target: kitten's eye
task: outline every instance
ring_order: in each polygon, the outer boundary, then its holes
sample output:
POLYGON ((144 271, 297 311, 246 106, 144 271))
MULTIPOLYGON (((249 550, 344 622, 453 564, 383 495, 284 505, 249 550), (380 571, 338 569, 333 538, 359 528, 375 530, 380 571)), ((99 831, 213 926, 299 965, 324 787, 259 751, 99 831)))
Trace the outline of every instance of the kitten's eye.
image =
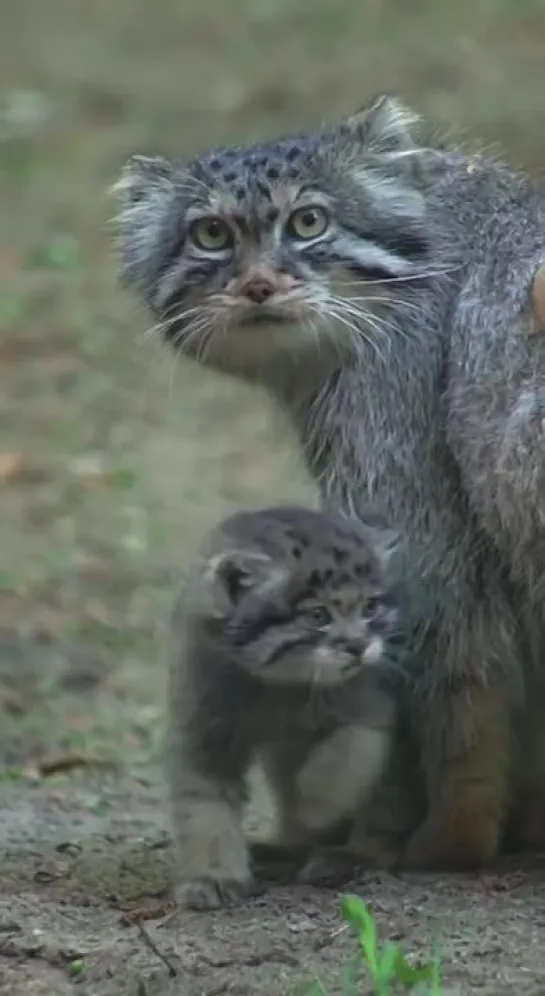
POLYGON ((364 615, 374 615, 379 609, 381 605, 381 600, 379 596, 370 596, 366 601, 364 605, 363 611, 364 615))
POLYGON ((287 227, 288 234, 300 240, 309 240, 317 238, 324 234, 329 225, 329 216, 326 210, 322 206, 309 205, 298 209, 293 212, 288 220, 287 227))
POLYGON ((328 610, 325 607, 317 606, 308 611, 308 616, 316 625, 325 626, 331 622, 331 616, 328 610))
POLYGON ((206 217, 195 221, 191 225, 189 231, 190 236, 194 244, 200 249, 210 252, 217 252, 222 251, 230 247, 233 242, 233 235, 231 229, 223 219, 216 217, 206 217))

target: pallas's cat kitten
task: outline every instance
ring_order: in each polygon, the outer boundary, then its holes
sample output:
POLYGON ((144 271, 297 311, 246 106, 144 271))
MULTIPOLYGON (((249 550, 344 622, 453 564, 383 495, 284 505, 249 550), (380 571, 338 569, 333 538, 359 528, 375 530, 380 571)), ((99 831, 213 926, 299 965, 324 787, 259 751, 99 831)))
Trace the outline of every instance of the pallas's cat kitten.
POLYGON ((287 847, 312 847, 354 814, 381 776, 387 757, 395 709, 387 681, 389 642, 394 647, 399 628, 396 590, 390 576, 396 545, 394 533, 382 526, 292 506, 236 513, 209 533, 187 579, 173 619, 169 714, 169 775, 178 859, 178 897, 183 905, 207 909, 246 895, 252 886, 248 846, 241 828, 246 776, 253 762, 261 760, 278 808, 275 841, 287 847))

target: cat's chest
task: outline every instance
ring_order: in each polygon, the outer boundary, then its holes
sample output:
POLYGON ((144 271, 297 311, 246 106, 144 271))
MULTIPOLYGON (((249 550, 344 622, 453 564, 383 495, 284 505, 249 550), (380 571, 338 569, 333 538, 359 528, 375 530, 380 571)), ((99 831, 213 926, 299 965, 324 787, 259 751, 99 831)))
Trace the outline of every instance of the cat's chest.
POLYGON ((301 735, 306 737, 312 732, 328 727, 332 720, 331 711, 323 708, 298 687, 280 686, 265 686, 254 701, 251 717, 254 742, 271 742, 288 739, 301 735))
POLYGON ((267 743, 316 739, 327 735, 341 723, 361 720, 365 713, 365 698, 356 687, 350 690, 343 688, 318 689, 283 686, 279 688, 272 687, 265 690, 255 703, 251 719, 254 742, 267 743))

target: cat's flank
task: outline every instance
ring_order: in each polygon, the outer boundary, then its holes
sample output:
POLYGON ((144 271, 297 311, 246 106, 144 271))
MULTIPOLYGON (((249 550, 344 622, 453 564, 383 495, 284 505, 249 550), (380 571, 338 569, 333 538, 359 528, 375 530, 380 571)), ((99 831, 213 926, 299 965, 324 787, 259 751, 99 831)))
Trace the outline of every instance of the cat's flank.
MULTIPOLYGON (((416 116, 393 99, 381 98, 338 125, 245 148, 221 149, 184 164, 134 157, 121 175, 119 232, 124 280, 145 298, 166 338, 186 355, 202 363, 264 384, 288 413, 324 502, 360 515, 369 507, 385 511, 406 542, 406 585, 412 596, 413 661, 411 723, 421 749, 417 772, 424 780, 428 814, 408 845, 406 860, 411 867, 475 867, 495 856, 512 791, 511 715, 526 681, 533 707, 545 714, 543 591, 545 582, 545 341, 532 281, 545 260, 545 196, 535 185, 500 164, 425 140, 416 116)), ((524 749, 532 759, 532 737, 525 733, 524 749)), ((540 779, 531 791, 545 797, 540 779)), ((529 765, 522 760, 526 794, 529 765)))
POLYGON ((385 767, 395 709, 388 685, 389 651, 399 634, 398 601, 389 574, 396 537, 386 528, 295 506, 236 513, 209 533, 187 579, 173 621, 169 709, 168 765, 174 833, 178 858, 178 897, 181 903, 196 908, 210 908, 244 896, 252 887, 250 859, 241 823, 248 771, 253 762, 261 760, 278 808, 275 841, 288 849, 310 848, 360 809, 385 767))

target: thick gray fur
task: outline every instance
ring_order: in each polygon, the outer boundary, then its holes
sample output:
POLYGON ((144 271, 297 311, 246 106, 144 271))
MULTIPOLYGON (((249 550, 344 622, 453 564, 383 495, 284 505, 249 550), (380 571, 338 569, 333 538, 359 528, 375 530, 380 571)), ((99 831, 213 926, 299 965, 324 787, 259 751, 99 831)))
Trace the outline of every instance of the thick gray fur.
MULTIPOLYGON (((223 522, 208 536, 187 578, 173 621, 169 703, 168 769, 177 857, 178 899, 188 907, 206 908, 239 898, 252 888, 251 864, 241 825, 248 770, 258 759, 264 766, 278 809, 275 842, 262 842, 259 853, 279 850, 290 858, 336 835, 340 844, 346 840, 347 820, 363 810, 387 764, 396 705, 392 668, 399 668, 399 600, 391 580, 392 532, 343 517, 300 508, 277 508, 239 513, 223 522), (381 651, 368 663, 366 651, 378 634, 381 640, 381 651), (324 625, 312 617, 316 610, 330 614, 324 625)), ((325 849, 318 869, 318 854, 313 857, 313 875, 323 874, 329 852, 325 849)))
MULTIPOLYGON (((360 516, 370 508, 386 514, 405 539, 405 574, 411 591, 413 636, 411 722, 420 743, 420 764, 427 794, 427 816, 409 845, 407 860, 410 864, 457 866, 480 864, 494 855, 513 795, 513 722, 527 689, 534 704, 543 698, 545 538, 545 335, 536 328, 528 303, 533 274, 545 260, 545 195, 534 183, 497 163, 421 139, 412 114, 386 98, 336 128, 247 149, 220 150, 186 166, 130 162, 123 176, 120 238, 125 280, 143 294, 175 345, 187 354, 224 371, 264 383, 289 414, 324 503, 360 516), (192 275, 185 260, 185 218, 188 204, 216 189, 247 187, 243 207, 262 225, 263 189, 285 179, 292 155, 300 171, 292 179, 324 192, 340 233, 329 245, 338 263, 344 247, 354 281, 354 255, 368 256, 371 280, 361 265, 357 290, 345 283, 347 311, 324 304, 318 337, 290 324, 288 336, 266 334, 257 360, 256 340, 222 332, 222 348, 197 348, 194 335, 184 338, 183 301, 189 283, 194 306, 199 278, 201 299, 223 279, 218 272, 192 275), (389 247, 390 260, 372 268, 372 241, 389 247), (360 232, 365 254, 345 234, 360 232), (267 177, 270 166, 280 174, 279 181, 267 177), (177 293, 180 306, 171 322, 177 293)), ((277 265, 322 282, 328 269, 317 244, 315 258, 287 249, 277 265)), ((527 770, 533 750, 531 730, 523 747, 522 768, 527 770)))

